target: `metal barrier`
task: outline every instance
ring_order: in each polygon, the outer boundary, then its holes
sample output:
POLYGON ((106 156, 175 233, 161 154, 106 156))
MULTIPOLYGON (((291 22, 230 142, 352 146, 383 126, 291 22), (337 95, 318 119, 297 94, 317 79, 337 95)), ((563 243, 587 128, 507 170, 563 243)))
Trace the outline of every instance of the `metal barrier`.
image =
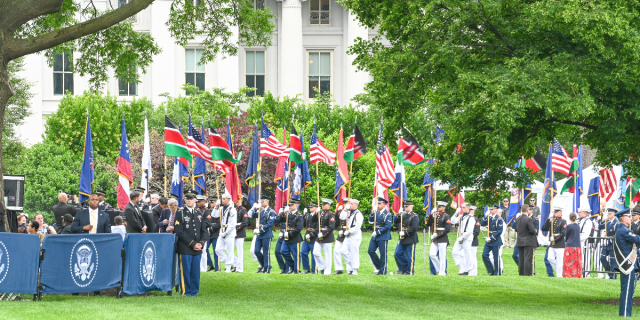
MULTIPOLYGON (((589 237, 583 250, 583 278, 593 273, 612 275, 610 274, 616 275, 620 273, 612 270, 604 270, 604 266, 602 264, 602 248, 612 244, 613 239, 609 237, 589 237)), ((611 262, 612 256, 608 254, 605 258, 610 264, 611 262)))

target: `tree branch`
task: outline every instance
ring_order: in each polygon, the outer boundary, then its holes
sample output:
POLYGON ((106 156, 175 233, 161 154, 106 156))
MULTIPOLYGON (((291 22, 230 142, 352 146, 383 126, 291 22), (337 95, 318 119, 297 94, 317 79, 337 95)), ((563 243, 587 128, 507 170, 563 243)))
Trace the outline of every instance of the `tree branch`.
POLYGON ((62 8, 63 0, 15 0, 13 1, 0 1, 0 6, 2 9, 0 15, 0 27, 4 30, 5 34, 10 35, 14 33, 17 29, 25 23, 37 17, 48 14, 58 12, 62 8))
POLYGON ((82 37, 108 28, 124 20, 148 7, 154 0, 132 0, 127 4, 115 10, 96 18, 65 28, 55 30, 46 34, 31 38, 23 39, 8 38, 5 44, 5 53, 8 61, 33 53, 48 49, 69 41, 75 40, 82 37))

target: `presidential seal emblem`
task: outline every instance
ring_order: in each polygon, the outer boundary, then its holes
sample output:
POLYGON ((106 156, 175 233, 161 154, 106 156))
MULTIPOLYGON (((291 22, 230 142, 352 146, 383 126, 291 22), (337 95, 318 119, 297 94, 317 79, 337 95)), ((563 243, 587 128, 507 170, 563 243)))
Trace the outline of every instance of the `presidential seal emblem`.
POLYGON ((143 285, 147 287, 151 286, 154 282, 156 273, 156 250, 155 246, 152 241, 147 241, 143 247, 140 260, 140 274, 143 285))
POLYGON ((0 243, 0 283, 2 283, 6 277, 8 273, 10 260, 9 259, 9 254, 7 249, 5 245, 1 240, 0 243))
POLYGON ((93 280, 97 271, 98 265, 98 253, 96 248, 94 242, 86 238, 82 238, 72 248, 70 259, 70 269, 72 278, 75 284, 80 287, 87 287, 93 280))

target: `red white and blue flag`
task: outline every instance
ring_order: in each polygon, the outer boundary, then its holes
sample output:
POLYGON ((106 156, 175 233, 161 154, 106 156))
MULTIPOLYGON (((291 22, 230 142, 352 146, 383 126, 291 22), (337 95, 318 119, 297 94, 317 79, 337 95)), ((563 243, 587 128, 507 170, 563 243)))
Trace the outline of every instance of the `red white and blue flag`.
MULTIPOLYGON (((280 208, 284 207, 289 197, 289 173, 288 158, 289 154, 285 152, 278 158, 278 161, 276 171, 274 179, 277 183, 277 188, 276 188, 274 209, 276 213, 279 212, 280 208)), ((286 145, 286 129, 283 129, 283 140, 286 145)))
POLYGON ((281 143, 266 125, 262 119, 262 127, 260 143, 260 157, 273 157, 278 158, 282 156, 288 156, 289 149, 285 144, 281 143))
POLYGON ((122 121, 122 135, 120 153, 118 163, 117 171, 119 179, 117 197, 117 205, 119 209, 123 210, 129 202, 130 188, 133 182, 133 177, 132 173, 129 149, 126 128, 124 118, 122 121))
POLYGON ((571 165, 573 160, 568 154, 566 150, 560 145, 558 141, 554 138, 553 144, 551 148, 552 158, 552 171, 559 172, 569 176, 571 165))
POLYGON ((323 162, 331 166, 335 164, 336 152, 333 151, 325 147, 321 140, 318 137, 316 131, 316 126, 314 122, 314 129, 313 133, 311 137, 310 146, 310 163, 315 164, 319 162, 323 162))

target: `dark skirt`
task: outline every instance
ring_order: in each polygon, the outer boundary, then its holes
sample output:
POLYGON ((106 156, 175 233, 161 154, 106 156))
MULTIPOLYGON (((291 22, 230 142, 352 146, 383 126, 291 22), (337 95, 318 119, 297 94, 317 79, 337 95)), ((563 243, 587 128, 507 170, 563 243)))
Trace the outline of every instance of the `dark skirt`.
POLYGON ((563 277, 568 278, 582 278, 582 252, 581 247, 566 247, 564 251, 563 277))

